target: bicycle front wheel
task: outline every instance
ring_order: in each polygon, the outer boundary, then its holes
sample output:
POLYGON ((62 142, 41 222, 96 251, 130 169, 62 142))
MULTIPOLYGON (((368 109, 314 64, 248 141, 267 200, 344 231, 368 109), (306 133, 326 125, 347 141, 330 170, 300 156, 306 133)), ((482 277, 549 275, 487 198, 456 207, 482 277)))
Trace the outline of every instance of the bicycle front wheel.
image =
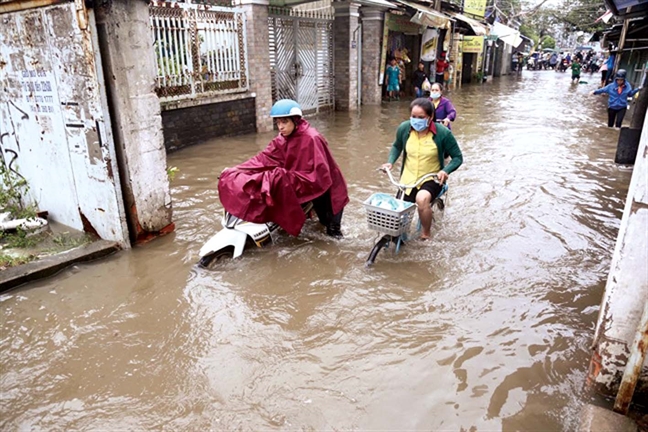
POLYGON ((366 266, 370 266, 373 265, 378 254, 382 249, 387 247, 391 240, 391 236, 385 235, 374 245, 366 261, 366 266))

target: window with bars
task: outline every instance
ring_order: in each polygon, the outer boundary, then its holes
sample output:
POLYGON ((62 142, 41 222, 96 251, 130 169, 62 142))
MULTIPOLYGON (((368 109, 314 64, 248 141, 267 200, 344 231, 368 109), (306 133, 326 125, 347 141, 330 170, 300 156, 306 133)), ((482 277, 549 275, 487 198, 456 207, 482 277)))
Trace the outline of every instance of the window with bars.
POLYGON ((150 24, 153 35, 157 71, 156 84, 156 92, 162 101, 176 100, 216 94, 240 92, 248 90, 248 70, 244 12, 238 9, 207 5, 211 0, 175 2, 151 1, 150 6, 150 24))

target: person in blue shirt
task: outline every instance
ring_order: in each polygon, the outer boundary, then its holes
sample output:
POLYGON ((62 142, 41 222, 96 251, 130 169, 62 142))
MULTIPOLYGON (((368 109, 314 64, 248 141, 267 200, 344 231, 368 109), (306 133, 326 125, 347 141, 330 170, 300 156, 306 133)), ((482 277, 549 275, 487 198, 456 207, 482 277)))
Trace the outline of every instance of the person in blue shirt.
POLYGON ((610 50, 609 56, 606 62, 607 69, 607 73, 605 77, 605 84, 608 84, 611 80, 611 75, 612 75, 615 63, 615 54, 613 54, 610 50))
POLYGON ((596 95, 605 93, 609 95, 608 104, 608 127, 613 127, 620 128, 627 109, 627 98, 635 95, 641 88, 633 89, 626 79, 626 71, 622 69, 619 69, 615 76, 615 81, 602 88, 593 91, 591 94, 596 95))

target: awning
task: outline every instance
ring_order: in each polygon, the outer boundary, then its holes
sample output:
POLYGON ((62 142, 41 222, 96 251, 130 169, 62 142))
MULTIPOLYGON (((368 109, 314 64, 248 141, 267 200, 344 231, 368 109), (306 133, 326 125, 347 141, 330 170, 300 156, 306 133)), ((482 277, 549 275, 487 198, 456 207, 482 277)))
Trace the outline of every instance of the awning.
POLYGON ((606 12, 601 16, 595 20, 595 23, 599 23, 597 22, 602 21, 607 25, 613 15, 611 11, 610 10, 606 10, 606 12))
POLYGON ((597 42, 601 41, 602 35, 603 37, 603 32, 601 31, 595 31, 587 42, 597 42))
POLYGON ((478 21, 468 17, 459 13, 449 13, 452 17, 460 20, 470 25, 476 35, 481 36, 485 36, 488 32, 487 27, 478 21))
POLYGON ((648 3, 644 0, 605 0, 606 7, 616 16, 619 16, 625 19, 628 18, 642 18, 646 16, 648 11, 648 3))
POLYGON ((522 37, 522 42, 518 48, 521 49, 525 49, 527 46, 532 47, 535 45, 532 39, 529 38, 521 34, 520 35, 521 39, 522 37))
POLYGON ((491 34, 497 35, 499 39, 515 48, 519 46, 522 42, 522 39, 520 35, 520 32, 516 30, 498 22, 495 22, 491 31, 491 34))
POLYGON ((396 7, 396 5, 386 0, 357 0, 353 3, 358 3, 364 6, 374 6, 383 7, 391 9, 396 7))
POLYGON ((440 12, 418 4, 409 2, 405 0, 394 0, 397 2, 412 8, 418 11, 411 20, 414 23, 424 26, 440 28, 450 28, 450 21, 455 21, 445 14, 440 12))

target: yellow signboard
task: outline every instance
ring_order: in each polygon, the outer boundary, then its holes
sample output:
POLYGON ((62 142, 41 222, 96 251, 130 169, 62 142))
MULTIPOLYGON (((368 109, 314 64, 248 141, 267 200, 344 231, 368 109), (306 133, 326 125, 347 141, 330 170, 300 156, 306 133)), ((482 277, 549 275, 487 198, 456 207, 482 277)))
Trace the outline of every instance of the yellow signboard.
POLYGON ((464 36, 462 46, 463 53, 481 53, 483 50, 483 46, 484 40, 483 36, 464 36))
POLYGON ((479 17, 484 17, 486 5, 486 0, 464 0, 464 13, 470 14, 479 17))

